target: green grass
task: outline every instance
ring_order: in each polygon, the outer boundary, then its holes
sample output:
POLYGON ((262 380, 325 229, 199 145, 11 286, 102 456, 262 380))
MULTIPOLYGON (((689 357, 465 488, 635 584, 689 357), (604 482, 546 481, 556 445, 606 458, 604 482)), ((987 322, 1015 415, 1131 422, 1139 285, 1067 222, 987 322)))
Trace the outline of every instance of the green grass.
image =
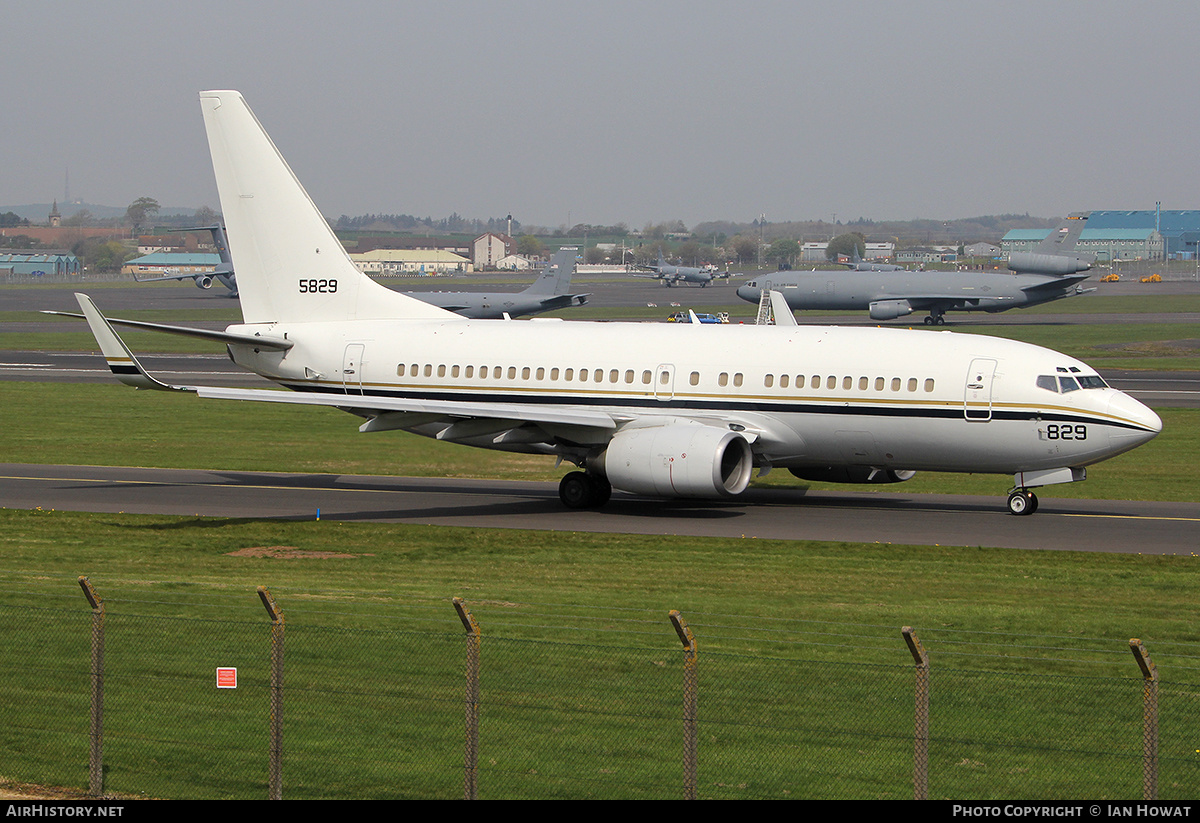
POLYGON ((15 780, 85 781, 88 610, 74 578, 86 573, 106 601, 106 746, 109 790, 160 797, 263 797, 268 627, 254 587, 267 585, 287 617, 284 797, 456 797, 461 790, 463 631, 448 599, 463 596, 483 631, 481 797, 678 797, 682 655, 666 612, 680 609, 699 646, 702 797, 908 797, 913 668, 899 628, 911 624, 934 660, 936 692, 931 782, 936 797, 1139 797, 1139 681, 1126 640, 1144 637, 1164 679, 1163 798, 1195 796, 1194 741, 1200 730, 1189 673, 1198 635, 1189 610, 1200 575, 1198 558, 514 531, 379 524, 181 518, 0 510, 0 581, 6 637, 0 660, 23 677, 0 679, 1 775, 15 780), (210 682, 216 665, 238 665, 241 688, 218 693, 210 682), (287 546, 309 554, 283 559, 237 554, 255 546, 287 546))
MULTIPOLYGON (((931 746, 931 788, 935 798, 1140 797, 1140 682, 1125 644, 1130 636, 1145 639, 1163 678, 1162 799, 1195 797, 1200 787, 1194 658, 1200 639, 1191 617, 1200 559, 1175 557, 444 528, 388 524, 150 517, 0 510, 0 616, 6 628, 0 661, 19 677, 0 678, 0 778, 76 786, 86 784, 87 609, 74 578, 88 574, 107 601, 109 630, 106 744, 109 790, 158 797, 264 797, 266 620, 254 586, 268 585, 288 618, 285 797, 457 797, 461 793, 462 631, 448 598, 463 596, 484 628, 484 695, 480 782, 482 797, 678 797, 680 661, 666 611, 680 609, 696 634, 701 654, 701 797, 910 797, 912 666, 898 627, 912 624, 935 662, 935 738, 931 746), (237 665, 244 684, 235 694, 211 688, 216 665, 237 665), (292 547, 307 554, 257 558, 233 553, 261 545, 292 547)), ((5 461, 349 473, 558 479, 552 459, 487 452, 398 433, 358 434, 355 418, 330 410, 225 403, 115 386, 5 383, 0 411, 5 461)), ((1166 409, 1164 433, 1145 447, 1092 468, 1088 482, 1044 489, 1042 496, 1198 500, 1199 411, 1166 409)), ((1189 353, 1137 350, 1195 334, 1183 323, 1013 327, 1034 341, 1097 362, 1197 368, 1189 353)), ((882 490, 1001 494, 1007 478, 933 474, 882 490)), ((87 332, 45 335, 65 348, 95 349, 87 332)), ((165 351, 162 335, 129 335, 139 350, 165 351)), ((32 349, 27 335, 1 334, 0 347, 32 349)), ((807 485, 778 470, 757 483, 807 485)), ((1113 298, 1111 311, 1153 311, 1113 298)))

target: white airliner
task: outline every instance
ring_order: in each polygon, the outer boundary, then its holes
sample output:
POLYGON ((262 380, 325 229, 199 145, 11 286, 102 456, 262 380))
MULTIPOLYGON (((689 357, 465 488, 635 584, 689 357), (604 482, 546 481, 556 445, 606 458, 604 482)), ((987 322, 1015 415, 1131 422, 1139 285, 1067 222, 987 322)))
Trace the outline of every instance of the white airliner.
POLYGON ((1012 474, 1009 511, 1025 515, 1037 508, 1033 487, 1085 479, 1085 467, 1143 444, 1161 431, 1161 419, 1135 399, 1109 387, 1087 364, 1045 348, 989 337, 938 331, 869 328, 580 322, 553 320, 469 320, 388 289, 355 270, 334 234, 238 92, 209 90, 200 96, 229 243, 237 266, 244 322, 218 332, 112 320, 225 342, 234 361, 291 391, 169 386, 148 375, 86 295, 78 298, 114 374, 131 386, 192 391, 201 397, 331 406, 361 417, 360 432, 406 430, 439 439, 487 448, 557 456, 584 469, 566 474, 558 489, 564 505, 577 508, 602 505, 614 489, 656 497, 729 498, 745 490, 755 469, 786 468, 800 478, 893 483, 921 470, 1012 474))

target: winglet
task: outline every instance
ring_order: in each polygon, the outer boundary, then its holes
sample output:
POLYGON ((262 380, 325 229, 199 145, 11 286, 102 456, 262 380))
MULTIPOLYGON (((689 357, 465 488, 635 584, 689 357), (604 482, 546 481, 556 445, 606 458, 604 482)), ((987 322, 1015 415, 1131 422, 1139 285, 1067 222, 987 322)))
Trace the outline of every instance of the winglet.
POLYGON ((121 382, 139 389, 150 389, 176 391, 195 391, 195 387, 176 386, 165 384, 150 376, 86 294, 76 293, 75 295, 92 332, 113 374, 121 382))

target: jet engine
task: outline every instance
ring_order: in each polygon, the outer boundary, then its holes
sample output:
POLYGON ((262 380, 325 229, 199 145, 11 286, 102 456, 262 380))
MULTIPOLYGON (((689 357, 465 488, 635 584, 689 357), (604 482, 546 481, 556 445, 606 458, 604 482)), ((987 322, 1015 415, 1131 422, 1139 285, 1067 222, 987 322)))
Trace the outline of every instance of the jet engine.
POLYGON ((593 465, 604 473, 614 488, 646 495, 674 497, 725 497, 740 494, 748 485, 752 470, 752 455, 748 440, 735 432, 717 427, 692 423, 675 423, 665 426, 626 429, 617 433, 593 465))
POLYGON ((869 314, 871 319, 878 320, 890 320, 912 313, 913 309, 908 300, 884 300, 869 303, 869 314))
POLYGON ((1075 256, 1038 253, 1014 253, 1009 257, 1008 268, 1013 271, 1020 273, 1052 275, 1064 275, 1087 271, 1091 268, 1090 263, 1075 256))
POLYGON ((212 284, 212 277, 208 276, 199 276, 193 279, 197 287, 203 290, 207 290, 211 288, 212 284))
POLYGON ((834 467, 789 468, 790 473, 799 479, 817 482, 827 482, 857 484, 881 484, 901 482, 912 479, 917 472, 909 470, 878 469, 861 466, 832 466, 834 467))

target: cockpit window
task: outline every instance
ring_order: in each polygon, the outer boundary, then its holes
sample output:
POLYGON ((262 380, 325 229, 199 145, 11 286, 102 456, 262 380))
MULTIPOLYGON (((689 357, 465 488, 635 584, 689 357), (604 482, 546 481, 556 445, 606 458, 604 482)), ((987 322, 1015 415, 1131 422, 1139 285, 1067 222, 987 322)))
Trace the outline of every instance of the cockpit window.
POLYGON ((1076 376, 1069 376, 1062 373, 1068 370, 1060 367, 1055 370, 1061 373, 1057 375, 1038 375, 1037 380, 1037 387, 1057 393, 1065 393, 1083 389, 1101 389, 1108 388, 1108 384, 1098 375, 1085 375, 1080 373, 1078 368, 1072 367, 1072 371, 1076 372, 1076 376))

